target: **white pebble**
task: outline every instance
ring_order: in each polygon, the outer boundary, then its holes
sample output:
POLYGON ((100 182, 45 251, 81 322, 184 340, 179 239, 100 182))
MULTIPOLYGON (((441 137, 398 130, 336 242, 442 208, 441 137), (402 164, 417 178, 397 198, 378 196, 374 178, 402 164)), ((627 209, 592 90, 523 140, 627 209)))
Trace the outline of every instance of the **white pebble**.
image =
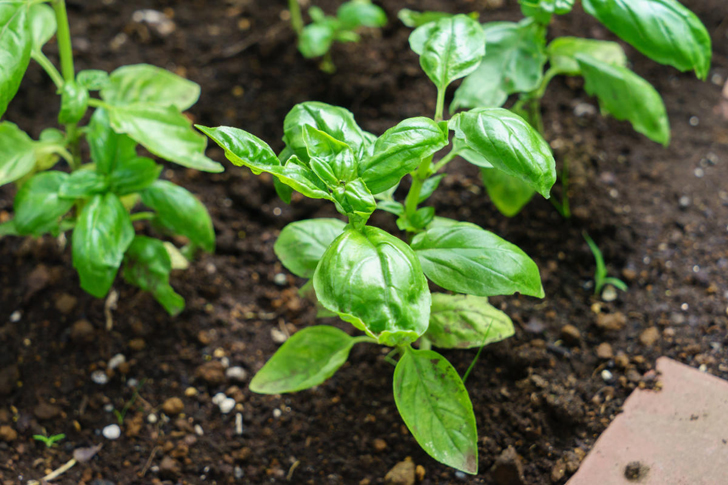
POLYGON ((279 343, 283 343, 287 340, 288 336, 283 332, 277 328, 272 328, 271 331, 271 336, 274 342, 279 343))
POLYGON ((197 423, 194 427, 194 429, 195 433, 199 436, 203 436, 204 434, 203 428, 198 424, 197 423))
POLYGON ((220 405, 227 397, 224 393, 220 392, 213 396, 212 401, 215 405, 220 405))
POLYGON ((116 354, 116 355, 112 357, 109 361, 107 365, 109 369, 114 369, 118 367, 122 364, 126 362, 126 357, 122 354, 116 354))
POLYGON ((220 358, 220 362, 224 368, 228 368, 230 364, 229 358, 224 356, 220 358))
POLYGON ((223 414, 227 414, 231 412, 235 407, 236 406, 236 402, 234 399, 230 398, 225 398, 219 405, 220 410, 223 414))
POLYGON ((696 116, 692 116, 689 120, 689 124, 694 127, 699 125, 699 118, 696 116))
POLYGON ((113 404, 110 403, 105 405, 104 406, 103 408, 105 412, 111 412, 115 409, 114 408, 113 404))
POLYGON ((153 424, 157 423, 158 419, 157 415, 152 413, 147 416, 147 419, 148 423, 153 424))
POLYGON ((10 322, 14 323, 18 322, 21 318, 22 314, 20 311, 15 311, 9 316, 10 322))
POLYGON ((227 369, 226 372, 226 377, 231 380, 241 382, 245 381, 247 375, 247 371, 239 366, 235 366, 227 369))
POLYGON ((701 364, 699 367, 699 371, 704 373, 707 372, 707 365, 705 364, 701 364))
POLYGON ((102 429, 102 433, 104 437, 110 440, 115 440, 119 438, 121 434, 121 430, 119 426, 115 424, 111 424, 102 429))
POLYGON ((602 292, 602 300, 606 302, 610 302, 616 300, 618 295, 616 290, 613 286, 609 285, 607 285, 602 292))
POLYGON ((274 276, 274 283, 279 286, 285 286, 287 283, 287 278, 285 274, 283 273, 279 273, 274 276))
POLYGON ((235 431, 237 435, 242 435, 243 433, 243 417, 241 413, 237 413, 235 417, 235 431))
POLYGON ((136 388, 138 386, 139 382, 138 380, 134 378, 130 378, 127 382, 127 386, 132 388, 136 388))
POLYGON ((613 375, 609 370, 605 369, 603 371, 602 369, 601 375, 602 379, 606 382, 610 382, 613 378, 613 375))
POLYGON ((95 370, 91 375, 91 380, 95 383, 101 385, 107 384, 109 379, 106 373, 102 370, 95 370))
POLYGON ((274 418, 280 418, 281 414, 282 416, 282 412, 281 410, 276 408, 276 409, 273 410, 273 414, 274 418))

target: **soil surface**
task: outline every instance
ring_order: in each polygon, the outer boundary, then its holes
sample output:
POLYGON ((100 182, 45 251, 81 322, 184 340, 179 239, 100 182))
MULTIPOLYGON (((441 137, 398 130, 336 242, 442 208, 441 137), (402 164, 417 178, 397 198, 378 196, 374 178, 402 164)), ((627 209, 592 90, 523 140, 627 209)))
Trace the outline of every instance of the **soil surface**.
MULTIPOLYGON (((244 483, 378 484, 396 464, 409 458, 425 472, 420 483, 539 484, 564 483, 635 386, 659 386, 653 362, 663 354, 721 377, 728 377, 728 243, 728 109, 720 94, 728 74, 728 4, 723 0, 686 0, 712 33, 716 56, 707 83, 657 64, 627 47, 634 70, 655 85, 666 101, 674 139, 667 150, 632 131, 629 124, 601 117, 578 80, 555 79, 544 105, 545 130, 559 162, 571 162, 573 218, 565 221, 545 199, 534 200, 515 219, 501 217, 483 192, 477 169, 459 160, 451 164, 439 192, 431 200, 440 215, 476 223, 520 246, 539 264, 547 297, 543 300, 521 297, 492 298, 518 326, 514 338, 486 348, 467 382, 479 426, 479 476, 465 476, 436 463, 421 451, 397 414, 391 391, 393 370, 379 347, 357 345, 348 362, 331 380, 313 390, 285 396, 258 396, 247 390, 247 382, 280 345, 281 336, 314 323, 315 309, 296 294, 302 281, 285 272, 272 251, 279 229, 300 218, 336 216, 331 206, 298 198, 288 207, 277 198, 271 180, 234 167, 215 176, 171 167, 163 175, 198 194, 213 216, 218 239, 216 255, 203 255, 186 271, 173 273, 172 284, 188 301, 185 313, 171 319, 149 295, 117 281, 118 306, 112 310, 113 328, 108 331, 105 303, 80 291, 67 244, 54 239, 0 239, 0 484, 14 484, 37 478, 71 460, 73 449, 104 443, 96 457, 67 471, 55 484, 244 483), (600 246, 612 275, 623 277, 630 289, 609 303, 593 296, 594 260, 581 235, 585 229, 600 246), (109 441, 101 432, 129 402, 118 441, 109 441), (223 414, 211 398, 222 391, 238 402, 232 413, 223 414), (66 438, 49 450, 31 435, 65 433, 66 438), (225 376, 225 364, 248 372, 240 382, 225 376), (109 361, 119 353, 127 361, 111 371, 109 361), (242 434, 236 433, 237 414, 242 417, 242 434), (99 372, 109 381, 98 385, 99 372)), ((78 68, 112 69, 125 64, 148 62, 176 71, 203 85, 202 99, 190 112, 200 124, 240 126, 281 148, 282 120, 294 103, 313 99, 349 107, 365 129, 379 134, 403 118, 434 113, 435 92, 407 45, 408 30, 395 19, 400 7, 482 13, 481 20, 519 19, 516 0, 383 1, 391 22, 382 32, 366 33, 361 44, 338 45, 332 54, 339 71, 331 77, 300 57, 282 11, 285 1, 71 0, 69 6, 78 68), (133 12, 144 7, 165 11, 177 28, 165 38, 152 27, 132 21, 133 12)), ((6 117, 34 135, 56 122, 57 104, 52 83, 33 65, 6 117)), ((554 19, 550 35, 574 35, 610 39, 611 35, 577 7, 572 15, 554 19)), ((476 351, 445 351, 446 357, 463 373, 476 351)), ((11 217, 14 188, 0 188, 0 219, 11 217)), ((372 221, 395 232, 394 221, 386 214, 376 214, 372 221)), ((316 3, 331 13, 338 2, 321 0, 316 3)), ((223 161, 221 150, 209 149, 210 157, 223 161)), ((45 50, 55 60, 55 44, 45 50)))

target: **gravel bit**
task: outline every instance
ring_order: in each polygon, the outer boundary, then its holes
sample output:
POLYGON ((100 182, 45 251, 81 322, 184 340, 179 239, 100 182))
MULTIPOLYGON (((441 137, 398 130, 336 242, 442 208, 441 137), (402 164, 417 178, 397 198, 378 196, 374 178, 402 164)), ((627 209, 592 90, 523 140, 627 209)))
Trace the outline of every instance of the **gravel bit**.
POLYGON ((102 433, 105 438, 111 440, 115 440, 119 438, 121 434, 121 428, 116 424, 112 424, 103 428, 102 433))

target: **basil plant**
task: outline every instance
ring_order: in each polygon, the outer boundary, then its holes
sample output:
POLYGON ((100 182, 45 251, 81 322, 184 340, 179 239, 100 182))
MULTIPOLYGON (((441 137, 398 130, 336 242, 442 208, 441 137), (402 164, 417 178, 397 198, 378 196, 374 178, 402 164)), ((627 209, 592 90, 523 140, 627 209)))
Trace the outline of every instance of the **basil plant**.
MULTIPOLYGON (((488 45, 485 57, 479 68, 466 77, 456 92, 450 109, 503 106, 512 93, 520 96, 511 109, 525 118, 542 134, 541 102, 552 79, 559 75, 584 77, 586 93, 597 97, 602 113, 630 122, 635 130, 652 140, 667 146, 670 140, 669 120, 661 97, 652 85, 629 69, 626 55, 619 43, 574 37, 559 37, 547 44, 547 29, 553 15, 569 14, 576 0, 519 0, 525 18, 519 22, 490 22, 483 24, 488 45)), ((694 71, 698 78, 705 80, 709 72, 711 57, 711 38, 705 27, 695 15, 676 0, 582 0, 583 8, 617 36, 654 61, 672 66, 681 71, 694 71)), ((506 216, 515 216, 536 193, 533 189, 516 178, 488 167, 483 167, 482 174, 485 187, 497 208, 506 216)), ((448 15, 438 12, 415 12, 404 10, 398 15, 406 25, 424 30, 435 16, 448 15)), ((563 203, 553 202, 563 215, 569 216, 568 199, 565 194, 563 203)), ((564 194, 568 191, 567 165, 563 174, 564 194)))
POLYGON ((215 237, 211 220, 205 208, 190 192, 168 181, 158 180, 163 166, 137 152, 138 144, 155 155, 183 166, 210 172, 219 172, 223 167, 205 156, 206 138, 194 130, 182 112, 198 101, 200 86, 170 72, 148 65, 124 66, 109 74, 99 70, 87 70, 75 73, 65 1, 37 2, 6 0, 0 4, 0 117, 16 93, 31 59, 40 64, 54 82, 60 96, 59 128, 46 128, 36 141, 10 121, 0 122, 0 185, 17 184, 13 219, 0 225, 0 235, 37 236, 49 233, 55 236, 71 231, 73 264, 79 275, 81 288, 99 299, 107 295, 120 268, 126 281, 152 293, 170 314, 175 315, 184 309, 184 299, 168 284, 173 259, 184 267, 186 261, 175 247, 158 239, 136 234, 133 221, 149 220, 165 232, 185 236, 189 240, 188 255, 196 248, 213 252, 215 237), (59 48, 61 71, 42 53, 43 45, 56 35, 59 48), (84 139, 90 152, 90 161, 84 158, 81 146, 84 139), (80 126, 90 108, 94 109, 87 126, 80 126), (70 173, 57 165, 61 159, 67 163, 70 173), (141 203, 147 208, 141 211, 134 209, 141 203), (99 92, 100 98, 91 97, 90 92, 99 92))
POLYGON ((309 7, 308 12, 312 22, 305 26, 302 17, 298 0, 289 0, 289 11, 291 15, 291 24, 298 36, 298 49, 305 58, 316 58, 323 57, 320 67, 324 72, 332 73, 336 70, 331 57, 330 50, 334 42, 359 42, 360 36, 357 31, 363 27, 380 28, 387 24, 386 12, 369 0, 351 0, 342 4, 338 9, 336 16, 326 15, 322 9, 316 6, 309 7))
POLYGON ((250 385, 252 391, 265 394, 294 392, 322 384, 346 361, 353 345, 364 342, 392 347, 400 357, 394 373, 394 398, 400 414, 420 446, 436 460, 468 473, 477 473, 477 430, 473 408, 463 381, 453 366, 431 347, 457 350, 477 347, 509 337, 515 332, 509 317, 488 303, 488 296, 520 294, 544 297, 538 267, 521 249, 477 225, 435 216, 434 207, 424 205, 445 175, 439 172, 457 155, 464 155, 516 177, 547 197, 556 177, 553 158, 545 141, 524 119, 502 108, 479 108, 442 120, 445 90, 450 83, 476 70, 485 53, 485 35, 479 23, 464 14, 441 20, 411 37, 412 48, 420 55, 421 66, 438 89, 435 118, 419 117, 406 119, 378 137, 361 129, 348 110, 315 101, 296 105, 284 119, 284 150, 277 155, 264 141, 241 129, 197 127, 223 148, 229 162, 273 175, 280 196, 289 203, 294 190, 306 197, 330 201, 347 220, 329 218, 306 220, 287 225, 273 247, 284 266, 296 275, 310 280, 303 289, 315 295, 324 315, 334 315, 351 324, 364 335, 353 337, 332 326, 313 326, 295 333, 255 376, 250 385), (404 239, 367 223, 377 208, 393 213, 404 239), (404 177, 412 178, 409 191, 403 201, 396 200, 393 194, 404 177), (445 291, 430 293, 430 282, 445 291))

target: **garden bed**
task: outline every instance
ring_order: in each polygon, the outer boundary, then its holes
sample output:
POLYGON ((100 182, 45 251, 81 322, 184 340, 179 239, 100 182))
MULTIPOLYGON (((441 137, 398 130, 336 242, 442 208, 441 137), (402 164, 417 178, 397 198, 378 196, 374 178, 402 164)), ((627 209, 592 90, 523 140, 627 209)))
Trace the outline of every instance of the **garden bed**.
MULTIPOLYGON (((728 7, 723 0, 685 0, 714 36, 714 63, 707 83, 652 62, 625 45, 635 71, 655 85, 666 101, 674 139, 667 150, 632 131, 630 125, 601 117, 579 82, 557 78, 545 103, 545 131, 558 160, 571 163, 573 219, 565 220, 540 197, 512 220, 502 217, 485 197, 477 168, 459 161, 450 164, 443 188, 431 198, 440 215, 473 222, 522 247, 541 267, 546 300, 509 296, 490 300, 514 318, 516 337, 486 348, 467 382, 479 426, 480 475, 468 478, 434 462, 415 444, 396 411, 391 391, 393 369, 376 347, 356 346, 348 363, 329 381, 316 389, 282 397, 252 395, 245 382, 230 381, 216 361, 247 369, 248 379, 278 347, 281 336, 314 323, 315 309, 296 294, 301 281, 284 271, 272 250, 281 227, 301 218, 337 216, 331 207, 301 198, 288 207, 277 198, 270 178, 253 177, 247 169, 231 168, 219 176, 172 168, 163 175, 197 193, 212 213, 218 240, 217 254, 195 261, 189 271, 174 274, 171 283, 189 302, 186 311, 172 320, 150 296, 120 281, 112 331, 107 331, 104 303, 80 291, 69 253, 54 239, 0 239, 0 426, 10 426, 19 437, 0 444, 0 480, 10 483, 39 477, 69 460, 74 448, 104 442, 96 459, 68 471, 58 483, 76 483, 101 478, 117 483, 150 483, 152 478, 193 483, 361 483, 381 483, 388 470, 408 456, 425 470, 424 483, 502 483, 503 473, 523 465, 526 484, 564 483, 635 386, 655 386, 654 361, 663 354, 726 379, 728 375, 728 244, 728 120, 720 109, 722 89, 728 75, 728 7), (580 234, 586 229, 603 251, 612 274, 622 277, 631 288, 611 303, 592 297, 593 258, 580 234), (118 421, 107 405, 119 410, 134 396, 131 379, 143 384, 115 442, 104 439, 99 430, 118 421), (243 419, 243 435, 236 434, 235 411, 224 416, 211 398, 221 390, 238 399, 243 419), (173 396, 184 402, 184 415, 150 424, 147 417, 173 396), (89 376, 121 352, 127 360, 103 386, 89 376), (44 431, 68 435, 51 450, 30 438, 44 431), (522 465, 506 451, 511 445, 522 458, 522 465)), ((68 3, 79 68, 109 69, 143 61, 176 71, 203 85, 203 96, 191 113, 200 124, 238 126, 267 140, 280 140, 283 117, 296 102, 314 99, 351 108, 363 128, 379 134, 403 118, 435 111, 435 93, 406 42, 409 31, 395 19, 400 7, 482 12, 481 20, 520 19, 517 2, 469 1, 383 2, 391 21, 381 34, 369 34, 361 44, 338 45, 332 53, 339 72, 330 77, 298 55, 293 34, 281 16, 283 3, 241 0, 224 2, 118 1, 68 3), (170 9, 177 30, 165 37, 131 18, 140 8, 170 9)), ((5 117, 36 137, 57 112, 53 85, 35 65, 5 117)), ((573 14, 553 20, 552 34, 613 38, 577 7, 573 14)), ((476 351, 446 351, 445 355, 462 374, 476 351)), ((13 189, 0 188, 0 218, 11 212, 13 189)), ((377 212, 376 221, 395 232, 393 217, 377 212)), ((338 2, 320 0, 315 2, 330 12, 338 2)), ((221 150, 211 148, 207 155, 222 162, 221 150)))

